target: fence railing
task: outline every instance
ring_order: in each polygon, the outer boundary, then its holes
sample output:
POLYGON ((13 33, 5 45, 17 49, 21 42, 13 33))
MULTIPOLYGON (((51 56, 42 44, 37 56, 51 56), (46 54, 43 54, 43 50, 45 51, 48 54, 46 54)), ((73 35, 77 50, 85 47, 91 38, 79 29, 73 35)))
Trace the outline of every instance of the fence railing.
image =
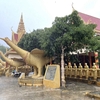
POLYGON ((82 66, 80 62, 79 65, 80 66, 76 66, 75 62, 73 66, 70 64, 66 66, 65 67, 65 77, 71 79, 85 80, 87 80, 89 82, 98 82, 100 78, 100 69, 98 68, 97 67, 94 62, 92 68, 88 68, 90 67, 86 64, 88 63, 85 63, 85 66, 82 66))

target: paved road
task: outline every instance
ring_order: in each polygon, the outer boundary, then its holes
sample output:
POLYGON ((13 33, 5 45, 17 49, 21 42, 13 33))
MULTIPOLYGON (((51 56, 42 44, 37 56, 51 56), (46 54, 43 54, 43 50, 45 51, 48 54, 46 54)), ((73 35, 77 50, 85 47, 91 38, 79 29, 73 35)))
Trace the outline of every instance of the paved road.
POLYGON ((7 77, 3 76, 1 77, 0 78, 0 100, 95 100, 97 99, 93 99, 89 97, 88 97, 85 95, 84 94, 89 91, 95 91, 93 90, 99 91, 100 89, 100 87, 97 87, 93 85, 87 85, 86 83, 74 82, 67 82, 67 86, 66 89, 52 89, 44 87, 35 87, 25 86, 19 87, 18 82, 17 80, 19 79, 12 77, 7 77))

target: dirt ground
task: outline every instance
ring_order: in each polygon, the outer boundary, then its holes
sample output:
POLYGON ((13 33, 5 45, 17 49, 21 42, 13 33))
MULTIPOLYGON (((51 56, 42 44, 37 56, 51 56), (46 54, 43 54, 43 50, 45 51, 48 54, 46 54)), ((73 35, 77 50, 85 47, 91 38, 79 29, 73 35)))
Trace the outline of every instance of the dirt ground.
POLYGON ((98 99, 94 99, 96 98, 88 97, 86 94, 85 96, 86 92, 98 91, 98 92, 100 91, 100 87, 98 87, 94 85, 89 85, 85 83, 72 81, 67 81, 66 86, 68 87, 61 89, 54 89, 43 87, 38 87, 28 86, 24 86, 20 87, 18 84, 18 79, 13 77, 7 77, 4 76, 0 77, 0 100, 100 100, 98 99))

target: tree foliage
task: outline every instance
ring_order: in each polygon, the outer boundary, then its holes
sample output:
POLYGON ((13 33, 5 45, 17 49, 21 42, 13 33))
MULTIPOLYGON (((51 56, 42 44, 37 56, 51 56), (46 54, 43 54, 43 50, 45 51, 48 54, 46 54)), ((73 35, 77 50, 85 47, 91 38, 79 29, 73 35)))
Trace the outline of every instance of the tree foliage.
POLYGON ((91 41, 93 40, 94 32, 95 31, 93 31, 96 26, 97 25, 91 24, 85 25, 78 15, 78 13, 79 12, 75 11, 73 13, 68 16, 62 17, 56 17, 54 22, 53 23, 52 28, 51 26, 50 33, 52 34, 50 34, 48 39, 49 43, 43 48, 47 48, 45 47, 50 46, 53 48, 51 49, 48 49, 48 53, 51 50, 53 50, 50 52, 53 52, 51 56, 58 55, 56 56, 60 56, 62 51, 62 48, 65 48, 65 53, 67 56, 69 60, 70 56, 69 58, 70 54, 70 52, 74 52, 80 49, 87 47, 89 48, 90 46, 91 41))
POLYGON ((8 47, 1 45, 0 46, 0 52, 1 50, 4 54, 6 51, 6 49, 10 49, 8 47))
POLYGON ((100 36, 95 36, 91 39, 90 46, 90 51, 98 52, 98 57, 95 59, 99 59, 99 66, 100 64, 100 36))
POLYGON ((33 32, 25 34, 18 44, 18 46, 28 51, 30 51, 35 48, 37 48, 41 49, 40 42, 41 35, 43 31, 44 30, 33 30, 33 32))
POLYGON ((74 52, 78 52, 76 51, 83 48, 87 48, 89 50, 94 51, 98 49, 99 49, 99 45, 97 46, 95 46, 97 42, 97 39, 95 40, 96 37, 94 37, 94 30, 96 26, 95 24, 91 24, 85 25, 78 15, 78 13, 77 11, 73 11, 72 14, 69 15, 64 17, 56 17, 53 23, 52 22, 52 27, 48 28, 40 29, 36 30, 32 30, 34 31, 30 33, 25 35, 21 40, 18 45, 24 49, 30 51, 35 48, 37 48, 42 49, 46 51, 46 55, 50 56, 55 56, 60 57, 62 52, 62 49, 64 49, 65 53, 66 56, 69 61, 72 59, 73 59, 71 53, 74 52))
MULTIPOLYGON (((3 45, 0 45, 0 51, 2 51, 5 55, 7 49, 8 51, 9 49, 10 48, 3 45)), ((0 57, 3 61, 4 59, 1 57, 3 56, 0 57)))

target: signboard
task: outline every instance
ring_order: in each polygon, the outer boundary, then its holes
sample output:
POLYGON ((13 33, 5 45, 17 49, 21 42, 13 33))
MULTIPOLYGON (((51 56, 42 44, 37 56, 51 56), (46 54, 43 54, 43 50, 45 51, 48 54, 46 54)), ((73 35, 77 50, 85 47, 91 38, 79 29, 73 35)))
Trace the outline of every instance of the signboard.
POLYGON ((54 80, 56 70, 57 66, 48 66, 47 72, 45 78, 45 79, 50 80, 54 80))
POLYGON ((46 68, 45 76, 44 77, 43 81, 43 85, 50 88, 59 88, 60 86, 60 66, 55 64, 51 64, 53 65, 48 65, 46 68))

